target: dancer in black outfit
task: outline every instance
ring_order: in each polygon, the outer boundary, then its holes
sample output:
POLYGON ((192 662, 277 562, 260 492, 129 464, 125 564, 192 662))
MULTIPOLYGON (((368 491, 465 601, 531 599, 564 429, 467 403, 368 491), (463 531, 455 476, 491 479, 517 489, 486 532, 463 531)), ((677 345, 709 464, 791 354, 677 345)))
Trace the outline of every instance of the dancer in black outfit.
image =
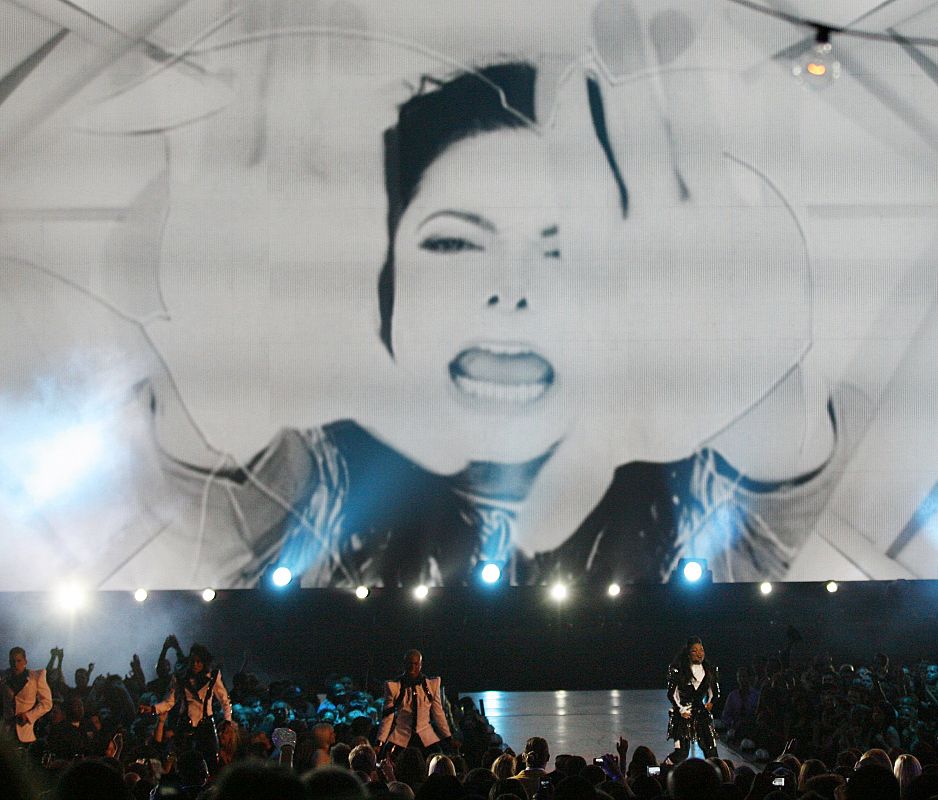
POLYGON ((688 639, 685 646, 670 665, 668 673, 668 698, 671 705, 669 715, 668 738, 675 741, 675 749, 667 758, 674 765, 688 757, 693 742, 697 742, 706 758, 717 757, 716 737, 712 713, 713 703, 719 695, 719 678, 717 668, 706 660, 704 648, 700 638, 695 636, 688 639))

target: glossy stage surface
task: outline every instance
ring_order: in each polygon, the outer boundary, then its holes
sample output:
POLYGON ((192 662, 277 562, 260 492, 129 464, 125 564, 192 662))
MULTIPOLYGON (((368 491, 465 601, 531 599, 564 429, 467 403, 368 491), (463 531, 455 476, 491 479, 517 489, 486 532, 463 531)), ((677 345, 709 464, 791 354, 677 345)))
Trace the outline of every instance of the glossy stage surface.
MULTIPOLYGON (((589 762, 595 757, 614 752, 619 735, 628 739, 630 752, 640 745, 649 746, 660 762, 673 750, 673 744, 666 739, 668 708, 665 689, 656 690, 563 691, 515 692, 488 691, 464 694, 483 703, 485 714, 497 732, 516 753, 522 753, 527 738, 540 735, 547 740, 552 758, 561 753, 581 755, 589 762)), ((718 754, 738 764, 750 763, 718 741, 718 754)))

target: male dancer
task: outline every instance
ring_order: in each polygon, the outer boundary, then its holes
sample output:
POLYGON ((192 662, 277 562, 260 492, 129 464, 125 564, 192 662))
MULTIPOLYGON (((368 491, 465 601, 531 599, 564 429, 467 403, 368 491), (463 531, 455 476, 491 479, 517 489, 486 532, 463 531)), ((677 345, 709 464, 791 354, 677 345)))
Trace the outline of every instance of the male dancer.
POLYGON ((383 714, 378 734, 378 752, 383 755, 384 750, 389 746, 405 748, 410 746, 420 748, 425 754, 441 752, 441 741, 448 744, 452 737, 442 706, 441 677, 426 677, 422 670, 422 654, 416 650, 410 650, 405 654, 403 673, 397 679, 386 681, 383 714))

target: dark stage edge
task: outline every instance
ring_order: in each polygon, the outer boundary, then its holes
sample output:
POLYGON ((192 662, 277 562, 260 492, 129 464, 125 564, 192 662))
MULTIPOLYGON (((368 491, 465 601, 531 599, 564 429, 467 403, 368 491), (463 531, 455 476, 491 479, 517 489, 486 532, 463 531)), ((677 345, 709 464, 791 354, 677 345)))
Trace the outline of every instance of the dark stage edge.
POLYGON ((424 651, 427 673, 442 675, 449 695, 497 687, 506 692, 518 691, 663 689, 667 665, 689 634, 703 637, 709 659, 721 668, 724 693, 734 686, 736 667, 757 655, 771 655, 785 646, 787 626, 794 625, 803 639, 793 650, 793 658, 803 661, 820 652, 831 653, 836 663, 869 663, 877 650, 887 653, 896 662, 911 663, 938 655, 938 581, 849 582, 831 596, 820 583, 777 584, 770 596, 762 596, 756 584, 719 584, 707 586, 630 585, 616 598, 607 597, 603 587, 572 586, 570 598, 560 605, 549 598, 546 587, 486 589, 473 587, 434 588, 422 604, 406 590, 374 590, 364 602, 342 590, 290 590, 279 593, 269 589, 221 591, 212 603, 204 603, 196 591, 152 591, 145 604, 135 602, 130 592, 94 592, 86 609, 68 615, 53 607, 51 593, 0 592, 0 647, 25 646, 33 667, 45 665, 51 647, 63 647, 65 673, 94 660, 98 670, 126 674, 132 654, 138 653, 149 676, 166 634, 175 633, 186 648, 195 640, 207 644, 221 662, 227 683, 242 664, 263 678, 291 678, 317 688, 330 673, 346 674, 371 687, 399 672, 403 651, 414 646, 424 651))

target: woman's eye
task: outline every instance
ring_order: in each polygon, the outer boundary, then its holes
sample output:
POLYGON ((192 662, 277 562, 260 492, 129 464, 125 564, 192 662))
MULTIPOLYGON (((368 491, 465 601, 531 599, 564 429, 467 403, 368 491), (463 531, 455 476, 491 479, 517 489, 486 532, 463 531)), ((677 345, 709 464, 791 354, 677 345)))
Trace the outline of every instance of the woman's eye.
POLYGON ((484 248, 476 243, 461 237, 441 237, 430 237, 422 241, 420 245, 421 249, 436 253, 449 254, 470 251, 482 251, 484 248))

